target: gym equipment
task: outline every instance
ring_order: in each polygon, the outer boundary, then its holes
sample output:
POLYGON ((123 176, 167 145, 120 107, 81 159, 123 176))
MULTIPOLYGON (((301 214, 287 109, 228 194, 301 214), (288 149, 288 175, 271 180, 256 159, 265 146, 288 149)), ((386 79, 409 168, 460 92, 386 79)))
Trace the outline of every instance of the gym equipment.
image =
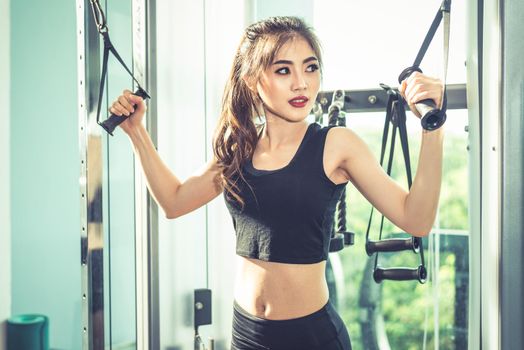
POLYGON ((104 86, 107 75, 107 63, 110 51, 117 59, 131 76, 139 88, 133 93, 145 99, 151 98, 147 92, 143 89, 135 78, 130 70, 126 65, 111 42, 105 17, 98 0, 90 0, 94 20, 99 32, 102 36, 104 41, 104 49, 102 71, 99 93, 97 115, 97 123, 112 136, 115 128, 124 121, 128 117, 111 114, 107 119, 100 123, 100 112, 103 94, 104 86))
MULTIPOLYGON (((346 223, 346 190, 345 187, 337 204, 337 231, 332 233, 330 242, 329 251, 332 252, 340 251, 346 246, 354 244, 354 233, 347 230, 346 223)), ((346 122, 345 113, 343 112, 345 99, 345 94, 343 90, 337 90, 333 95, 333 99, 328 111, 328 125, 346 126, 346 122)), ((322 109, 317 107, 314 111, 317 121, 320 121, 322 109)))
MULTIPOLYGON (((384 220, 384 216, 382 214, 379 232, 379 241, 373 241, 369 239, 369 235, 373 216, 374 208, 372 207, 366 233, 366 253, 370 256, 376 253, 373 271, 373 278, 378 284, 384 280, 417 280, 421 283, 425 283, 427 276, 427 270, 425 266, 422 242, 421 237, 413 237, 405 239, 394 239, 382 240, 382 232, 384 220), (395 267, 397 268, 384 268, 378 265, 378 252, 395 252, 404 250, 411 250, 416 253, 420 253, 421 263, 417 268, 395 267)), ((392 167, 396 135, 398 131, 404 158, 407 176, 408 188, 412 186, 412 177, 406 126, 405 101, 398 91, 394 90, 385 84, 380 85, 387 92, 389 96, 383 133, 380 160, 380 165, 383 166, 390 124, 393 124, 389 153, 389 157, 386 172, 390 177, 392 167)))
POLYGON ((414 62, 413 65, 403 70, 398 79, 399 83, 408 78, 413 72, 422 72, 419 66, 442 19, 444 19, 444 75, 443 79, 444 85, 444 92, 442 106, 441 110, 436 106, 433 100, 429 99, 422 100, 415 104, 415 107, 422 117, 421 124, 424 129, 431 131, 439 128, 446 122, 446 111, 447 107, 446 96, 446 77, 448 61, 449 43, 450 19, 450 14, 451 0, 444 0, 441 5, 434 19, 414 62))

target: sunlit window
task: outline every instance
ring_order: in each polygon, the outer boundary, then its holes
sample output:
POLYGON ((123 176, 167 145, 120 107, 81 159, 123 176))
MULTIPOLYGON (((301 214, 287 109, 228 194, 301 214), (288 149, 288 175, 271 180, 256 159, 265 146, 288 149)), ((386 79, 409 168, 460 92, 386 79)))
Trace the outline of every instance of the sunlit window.
MULTIPOLYGON (((383 281, 379 286, 373 281, 371 271, 375 257, 369 259, 364 251, 365 235, 371 206, 353 186, 347 186, 348 229, 356 233, 355 245, 337 253, 344 272, 344 286, 337 286, 336 300, 339 311, 349 329, 354 349, 467 349, 468 251, 468 187, 467 115, 466 110, 448 110, 444 149, 443 179, 438 216, 430 237, 424 239, 424 260, 430 271, 428 283, 383 281)), ((313 25, 323 45, 325 66, 322 90, 378 89, 381 82, 396 87, 399 73, 412 64, 427 31, 440 5, 440 1, 315 1, 313 25)), ((447 83, 466 84, 465 11, 463 2, 454 2, 452 8, 450 49, 447 83)), ((383 124, 385 115, 385 113, 347 113, 347 125, 364 139, 378 159, 380 151, 383 124)), ((442 78, 443 64, 443 41, 440 28, 420 66, 426 74, 442 78)), ((421 137, 420 122, 408 112, 408 132, 412 169, 416 172, 421 137)), ((379 263, 386 267, 401 266, 417 267, 420 256, 409 252, 379 254, 379 263)), ((400 146, 398 142, 392 176, 407 189, 407 184, 400 146)), ((405 236, 403 232, 386 220, 382 238, 405 236)), ((369 238, 378 239, 379 215, 376 215, 369 238)))

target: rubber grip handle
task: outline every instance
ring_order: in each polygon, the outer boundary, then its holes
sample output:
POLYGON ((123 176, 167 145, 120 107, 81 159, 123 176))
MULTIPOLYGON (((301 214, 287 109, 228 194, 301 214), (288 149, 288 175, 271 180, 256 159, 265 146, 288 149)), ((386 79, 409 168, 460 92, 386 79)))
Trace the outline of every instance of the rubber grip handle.
POLYGON ((421 283, 425 283, 427 276, 427 272, 425 267, 421 265, 417 268, 385 268, 377 267, 373 273, 373 277, 376 283, 380 283, 384 280, 404 281, 413 280, 417 280, 421 283))
MULTIPOLYGON (((113 136, 113 132, 117 126, 121 124, 127 117, 128 116, 120 116, 113 114, 111 114, 107 119, 100 123, 99 124, 102 128, 112 136, 113 136)), ((150 96, 143 89, 139 87, 135 92, 134 95, 140 96, 141 97, 145 100, 146 98, 150 98, 150 96)), ((136 104, 134 104, 133 107, 136 107, 136 104)))
MULTIPOLYGON (((415 103, 415 109, 421 114, 421 126, 426 130, 431 131, 439 128, 445 123, 446 119, 446 113, 444 113, 437 107, 432 99, 426 99, 415 103)), ((413 66, 405 69, 400 74, 398 79, 400 84, 404 80, 408 78, 412 73, 417 72, 423 73, 422 71, 418 66, 413 66)))
POLYGON ((412 250, 417 254, 419 249, 419 244, 415 237, 410 238, 402 239, 388 239, 377 241, 367 241, 365 247, 366 253, 370 256, 377 252, 395 252, 399 251, 412 250))

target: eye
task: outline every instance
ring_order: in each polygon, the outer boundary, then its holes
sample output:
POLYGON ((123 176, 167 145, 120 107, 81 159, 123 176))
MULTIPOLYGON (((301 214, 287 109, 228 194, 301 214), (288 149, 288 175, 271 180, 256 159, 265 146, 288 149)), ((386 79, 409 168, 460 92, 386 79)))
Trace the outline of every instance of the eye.
POLYGON ((289 68, 287 67, 283 67, 279 69, 275 72, 278 74, 285 75, 285 74, 289 74, 289 68))
POLYGON ((312 64, 308 66, 306 70, 308 72, 314 72, 318 70, 319 68, 320 67, 316 64, 312 64))

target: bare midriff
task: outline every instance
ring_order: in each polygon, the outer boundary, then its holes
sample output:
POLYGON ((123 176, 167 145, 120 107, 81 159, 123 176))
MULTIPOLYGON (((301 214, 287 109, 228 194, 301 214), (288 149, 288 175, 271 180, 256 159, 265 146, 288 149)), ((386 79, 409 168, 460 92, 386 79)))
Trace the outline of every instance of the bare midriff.
POLYGON ((312 264, 294 264, 271 262, 248 258, 237 255, 235 290, 234 297, 239 306, 252 315, 261 318, 272 320, 283 320, 297 318, 311 314, 321 309, 328 301, 329 293, 325 276, 326 261, 312 264))

